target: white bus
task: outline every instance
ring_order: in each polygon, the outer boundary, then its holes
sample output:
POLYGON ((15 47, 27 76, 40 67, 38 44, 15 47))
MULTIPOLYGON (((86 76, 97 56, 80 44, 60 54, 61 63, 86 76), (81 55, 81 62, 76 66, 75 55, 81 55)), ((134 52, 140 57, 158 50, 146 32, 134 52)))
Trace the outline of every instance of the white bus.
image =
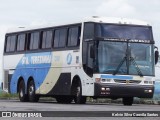
POLYGON ((86 97, 101 98, 110 98, 112 99, 123 98, 123 105, 133 105, 133 97, 146 98, 152 98, 154 91, 155 61, 157 62, 158 51, 154 52, 154 43, 152 31, 152 27, 145 22, 136 20, 116 18, 93 17, 86 19, 82 22, 60 25, 56 25, 48 27, 42 27, 29 29, 23 28, 7 32, 5 38, 3 61, 4 79, 3 84, 3 90, 7 91, 12 94, 18 92, 20 101, 25 102, 25 101, 36 102, 43 96, 51 96, 56 98, 57 102, 62 103, 71 103, 73 99, 78 104, 84 104, 86 101, 86 97))

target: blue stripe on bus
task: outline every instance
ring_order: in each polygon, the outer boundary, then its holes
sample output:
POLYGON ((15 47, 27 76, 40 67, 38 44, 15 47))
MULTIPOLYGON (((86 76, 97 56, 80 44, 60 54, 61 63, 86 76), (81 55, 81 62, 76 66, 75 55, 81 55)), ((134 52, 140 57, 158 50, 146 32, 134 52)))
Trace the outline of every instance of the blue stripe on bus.
POLYGON ((108 75, 101 75, 101 78, 104 79, 114 79, 127 80, 132 80, 133 78, 133 76, 122 76, 108 75))
POLYGON ((36 91, 39 88, 45 79, 51 67, 51 64, 52 58, 48 58, 48 57, 52 57, 51 54, 51 52, 45 52, 43 53, 37 53, 25 54, 21 59, 16 67, 16 68, 12 76, 10 86, 11 93, 16 93, 17 91, 17 87, 18 87, 17 85, 19 77, 22 76, 25 82, 25 85, 27 85, 27 82, 29 77, 33 77, 33 78, 35 82, 36 91))

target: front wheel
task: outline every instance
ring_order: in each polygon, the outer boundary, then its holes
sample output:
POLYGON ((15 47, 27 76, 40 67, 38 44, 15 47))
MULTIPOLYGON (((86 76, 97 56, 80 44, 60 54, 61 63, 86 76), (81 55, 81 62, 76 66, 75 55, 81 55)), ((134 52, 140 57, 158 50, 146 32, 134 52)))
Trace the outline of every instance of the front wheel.
POLYGON ((35 93, 35 86, 34 81, 30 81, 29 83, 28 90, 29 101, 32 102, 38 102, 39 100, 39 95, 38 97, 35 93))
POLYGON ((84 96, 82 96, 82 89, 80 81, 79 82, 76 86, 75 89, 75 93, 74 100, 76 104, 85 104, 86 102, 86 97, 84 96))
POLYGON ((124 97, 123 100, 123 105, 128 106, 132 106, 133 102, 133 97, 124 97))

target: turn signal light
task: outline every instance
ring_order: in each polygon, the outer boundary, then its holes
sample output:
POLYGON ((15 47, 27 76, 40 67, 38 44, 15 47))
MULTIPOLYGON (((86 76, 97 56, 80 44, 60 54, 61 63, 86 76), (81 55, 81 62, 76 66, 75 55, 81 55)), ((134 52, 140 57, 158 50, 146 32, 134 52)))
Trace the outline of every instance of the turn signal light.
POLYGON ((101 78, 96 78, 95 81, 99 83, 101 80, 101 78))

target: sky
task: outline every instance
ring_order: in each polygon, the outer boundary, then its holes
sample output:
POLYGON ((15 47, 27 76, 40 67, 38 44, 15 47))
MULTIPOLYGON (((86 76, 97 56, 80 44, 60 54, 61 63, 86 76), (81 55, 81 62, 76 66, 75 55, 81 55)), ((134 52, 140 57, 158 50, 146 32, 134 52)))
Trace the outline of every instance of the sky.
MULTIPOLYGON (((34 26, 38 25, 53 24, 76 21, 80 21, 84 19, 86 17, 94 16, 117 17, 135 19, 146 21, 152 26, 154 38, 156 42, 156 46, 160 47, 160 0, 0 0, 0 62, 2 62, 2 58, 4 41, 4 37, 7 30, 11 28, 26 27, 34 26)), ((2 70, 0 70, 0 78, 1 80, 1 76, 2 70)), ((2 68, 2 64, 0 64, 0 68, 2 68)))

